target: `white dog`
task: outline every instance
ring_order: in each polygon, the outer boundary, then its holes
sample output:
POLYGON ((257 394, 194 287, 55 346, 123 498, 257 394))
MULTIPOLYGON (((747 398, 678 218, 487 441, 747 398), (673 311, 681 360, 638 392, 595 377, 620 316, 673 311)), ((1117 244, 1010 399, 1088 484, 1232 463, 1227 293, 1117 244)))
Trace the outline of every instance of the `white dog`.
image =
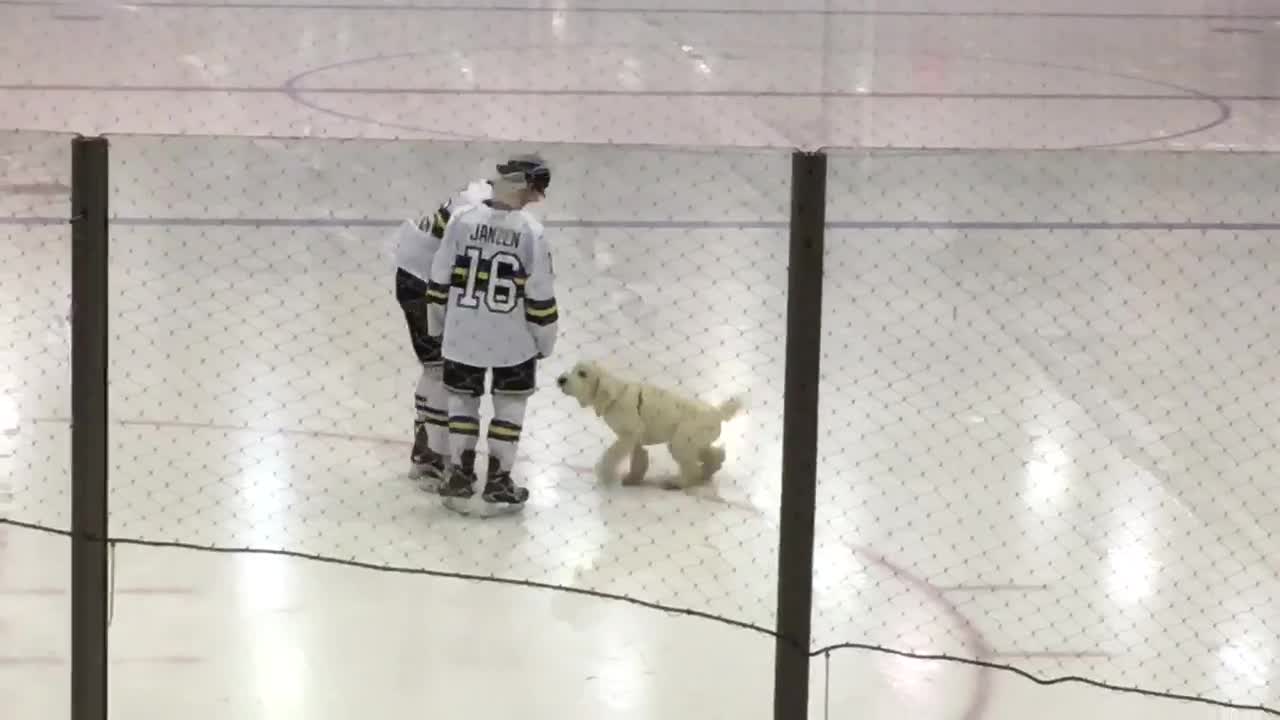
POLYGON ((562 392, 578 400, 582 407, 592 407, 618 437, 605 452, 595 469, 602 482, 616 483, 618 465, 623 458, 630 456, 630 467, 623 484, 640 484, 648 468, 647 445, 666 444, 680 471, 678 479, 664 484, 671 489, 682 489, 706 482, 725 462, 725 450, 712 444, 719 438, 722 423, 736 416, 743 407, 739 399, 731 399, 717 406, 680 396, 670 391, 650 385, 623 381, 594 363, 582 362, 556 380, 562 392))

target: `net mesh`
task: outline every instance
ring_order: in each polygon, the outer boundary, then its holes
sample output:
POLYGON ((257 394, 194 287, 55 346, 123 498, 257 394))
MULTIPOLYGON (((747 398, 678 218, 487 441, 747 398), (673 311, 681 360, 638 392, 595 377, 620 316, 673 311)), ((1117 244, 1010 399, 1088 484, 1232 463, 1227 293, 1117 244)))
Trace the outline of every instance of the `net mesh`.
POLYGON ((0 132, 0 693, 7 711, 22 717, 59 717, 67 713, 69 633, 66 597, 69 575, 69 542, 63 537, 38 530, 67 531, 70 522, 69 455, 70 356, 69 351, 70 235, 67 223, 70 137, 51 133, 0 132))
MULTIPOLYGON (((118 544, 112 676, 144 685, 155 664, 210 665, 212 676, 250 656, 265 667, 296 667, 287 624, 358 610, 316 588, 367 588, 370 598, 416 593, 433 620, 403 625, 421 645, 458 642, 438 633, 517 606, 537 619, 530 643, 555 647, 560 619, 593 624, 580 659, 546 671, 567 687, 603 653, 615 660, 589 701, 604 708, 638 666, 664 668, 644 697, 675 713, 685 698, 749 713, 766 699, 777 588, 790 161, 787 152, 478 143, 113 136, 110 275, 111 535, 118 544), (533 148, 549 159, 555 175, 546 201, 534 206, 553 253, 561 330, 555 354, 541 362, 523 426, 515 475, 532 493, 521 516, 484 521, 454 514, 408 473, 419 368, 396 294, 393 234, 507 157, 533 148), (722 428, 727 461, 711 482, 681 493, 662 488, 678 468, 661 444, 651 447, 648 486, 604 486, 594 466, 616 433, 554 383, 580 360, 597 360, 621 379, 713 403, 744 397, 747 410, 722 428), (688 683, 704 645, 754 687, 750 693, 688 683), (209 652, 193 652, 151 632, 151 613, 202 626, 209 652), (334 567, 301 571, 279 552, 431 578, 334 567), (565 605, 528 600, 529 587, 569 590, 565 605), (601 597, 646 606, 600 611, 601 597)), ((1280 180, 1268 154, 832 151, 829 163, 824 290, 819 465, 812 646, 828 707, 852 707, 885 676, 930 684, 939 700, 916 708, 978 717, 991 703, 1044 701, 992 669, 1275 711, 1277 497, 1269 474, 1276 461, 1273 325, 1279 220, 1267 194, 1280 180)), ((9 665, 65 663, 64 630, 48 628, 47 597, 63 595, 68 526, 69 367, 66 137, 7 134, 0 281, 5 356, 0 397, 0 542, 5 553, 0 598, 25 630, 0 656, 9 665)), ((65 692, 19 681, 6 685, 26 714, 56 712, 65 692)), ((380 679, 335 698, 335 707, 371 707, 395 692, 380 679)), ((247 712, 259 695, 296 710, 303 694, 233 691, 229 703, 247 712)), ((404 639, 382 630, 372 645, 391 655, 404 639)), ((338 654, 358 653, 359 637, 338 633, 338 654)), ((385 612, 418 613, 410 600, 386 600, 385 612)), ((489 637, 488 652, 511 654, 515 645, 489 637)))
POLYGON ((1081 676, 1120 686, 1266 705, 1275 697, 1267 669, 1274 663, 1277 580, 1271 559, 1278 499, 1268 474, 1275 461, 1277 408, 1265 389, 1278 368, 1270 320, 1280 296, 1271 278, 1280 259, 1277 213, 1262 195, 1280 179, 1267 155, 992 153, 979 155, 832 155, 825 309, 824 381, 815 631, 818 645, 852 642, 1017 666, 1039 677, 1081 676))
POLYGON ((568 586, 724 616, 768 628, 772 625, 776 531, 769 518, 776 501, 778 425, 767 419, 780 400, 784 246, 785 153, 710 155, 680 150, 634 151, 566 145, 541 149, 556 170, 545 211, 564 329, 554 355, 542 363, 523 425, 516 475, 533 493, 520 521, 484 524, 452 515, 407 477, 419 368, 395 293, 395 265, 389 238, 401 220, 424 217, 471 179, 485 177, 516 148, 480 145, 120 137, 114 140, 113 307, 113 536, 212 547, 284 550, 370 564, 568 586), (691 397, 721 400, 746 390, 765 421, 726 428, 725 444, 732 457, 719 484, 691 497, 657 488, 676 471, 661 445, 652 448, 651 488, 602 488, 591 469, 613 436, 603 421, 557 390, 553 379, 581 359, 601 362, 628 382, 652 382, 691 397), (729 213, 719 212, 725 183, 746 176, 777 179, 779 193, 760 190, 732 200, 729 213), (633 179, 659 170, 682 178, 680 188, 633 179))

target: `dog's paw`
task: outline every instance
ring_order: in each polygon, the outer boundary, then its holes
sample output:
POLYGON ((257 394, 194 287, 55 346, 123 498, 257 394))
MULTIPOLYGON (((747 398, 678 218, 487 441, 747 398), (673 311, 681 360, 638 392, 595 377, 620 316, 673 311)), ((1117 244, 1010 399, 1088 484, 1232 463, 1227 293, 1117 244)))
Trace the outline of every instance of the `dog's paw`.
POLYGON ((634 486, 643 485, 647 471, 647 467, 632 467, 627 474, 623 478, 621 483, 625 486, 634 486))
POLYGON ((722 468, 727 456, 726 451, 720 447, 713 446, 703 450, 700 454, 700 458, 705 473, 708 477, 722 468))
POLYGON ((687 490, 700 484, 702 484, 698 476, 683 473, 668 477, 659 483, 660 487, 667 490, 680 491, 687 490))
POLYGON ((623 485, 633 486, 642 484, 649 468, 649 457, 647 452, 642 447, 638 447, 631 455, 629 471, 623 480, 623 485))
POLYGON ((612 468, 602 464, 598 464, 593 470, 597 478, 602 484, 609 485, 618 484, 619 480, 617 472, 612 468))

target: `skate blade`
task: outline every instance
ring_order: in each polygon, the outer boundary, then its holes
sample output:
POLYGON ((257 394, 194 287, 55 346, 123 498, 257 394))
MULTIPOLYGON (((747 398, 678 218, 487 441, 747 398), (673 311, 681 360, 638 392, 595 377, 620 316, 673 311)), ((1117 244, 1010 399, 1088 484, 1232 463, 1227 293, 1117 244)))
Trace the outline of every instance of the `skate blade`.
POLYGON ((516 514, 525 508, 523 504, 492 503, 484 501, 481 496, 478 494, 468 498, 444 497, 443 502, 444 506, 454 512, 464 516, 486 518, 516 514))

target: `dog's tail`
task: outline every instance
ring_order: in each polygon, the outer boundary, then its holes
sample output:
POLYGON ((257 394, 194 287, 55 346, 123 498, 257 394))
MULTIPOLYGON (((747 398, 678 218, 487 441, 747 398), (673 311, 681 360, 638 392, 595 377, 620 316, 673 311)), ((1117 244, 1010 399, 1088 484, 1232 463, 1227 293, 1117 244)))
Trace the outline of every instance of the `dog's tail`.
POLYGON ((735 396, 718 405, 716 409, 722 422, 725 422, 739 415, 745 407, 745 399, 740 396, 735 396))

